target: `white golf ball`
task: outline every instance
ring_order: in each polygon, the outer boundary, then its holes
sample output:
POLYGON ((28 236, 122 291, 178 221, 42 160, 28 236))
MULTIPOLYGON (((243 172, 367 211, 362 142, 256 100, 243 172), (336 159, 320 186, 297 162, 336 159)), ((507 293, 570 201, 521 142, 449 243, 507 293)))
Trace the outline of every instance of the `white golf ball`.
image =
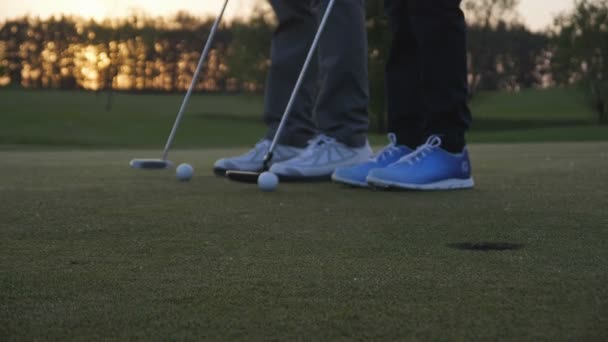
POLYGON ((194 169, 191 165, 186 163, 183 163, 178 166, 176 170, 176 174, 177 178, 181 181, 189 181, 192 177, 194 173, 194 169))
POLYGON ((258 178, 258 186, 262 191, 269 192, 275 191, 278 185, 279 181, 278 177, 273 173, 269 172, 263 172, 258 178))

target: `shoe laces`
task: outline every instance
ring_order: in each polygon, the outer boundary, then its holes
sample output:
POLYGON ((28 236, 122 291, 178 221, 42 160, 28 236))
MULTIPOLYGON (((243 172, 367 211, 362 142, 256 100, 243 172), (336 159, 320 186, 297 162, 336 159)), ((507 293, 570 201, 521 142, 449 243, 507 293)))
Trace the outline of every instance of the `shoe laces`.
POLYGON ((269 146, 270 148, 271 141, 267 139, 261 139, 257 144, 256 142, 255 148, 258 149, 267 149, 269 146))
POLYGON ((438 136, 434 135, 429 137, 426 143, 420 146, 413 152, 405 156, 398 161, 401 162, 406 162, 412 165, 419 162, 427 156, 434 150, 440 147, 442 143, 442 139, 438 136))
POLYGON ((390 132, 387 136, 390 142, 390 143, 370 159, 373 159, 371 160, 377 162, 381 162, 391 157, 396 154, 400 153, 401 149, 397 145, 397 138, 395 134, 390 132))
POLYGON ((329 137, 325 135, 321 134, 312 139, 308 141, 308 145, 304 152, 300 155, 304 157, 313 155, 319 151, 324 150, 336 143, 336 139, 329 137))
POLYGON ((263 139, 256 143, 255 147, 243 155, 243 157, 248 157, 252 158, 257 156, 261 153, 263 154, 267 153, 268 150, 270 146, 270 141, 266 139, 263 139))

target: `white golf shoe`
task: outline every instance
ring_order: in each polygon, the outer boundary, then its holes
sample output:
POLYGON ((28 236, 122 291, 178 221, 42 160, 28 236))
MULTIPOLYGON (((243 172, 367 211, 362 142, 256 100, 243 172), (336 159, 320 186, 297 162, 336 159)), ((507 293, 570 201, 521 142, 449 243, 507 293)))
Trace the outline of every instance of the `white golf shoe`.
MULTIPOLYGON (((266 139, 264 139, 257 143, 253 149, 242 155, 234 157, 221 159, 214 164, 214 172, 218 175, 224 176, 227 171, 249 171, 253 172, 262 170, 263 164, 263 160, 270 147, 271 141, 266 139)), ((304 149, 285 145, 278 144, 275 149, 271 164, 288 160, 295 157, 304 151, 304 149)))
POLYGON ((373 152, 368 143, 363 147, 359 148, 351 148, 331 138, 324 135, 320 135, 309 142, 308 147, 301 153, 295 157, 285 161, 275 163, 270 169, 271 172, 277 175, 284 180, 329 180, 332 174, 336 168, 358 164, 366 161, 372 156, 373 152))

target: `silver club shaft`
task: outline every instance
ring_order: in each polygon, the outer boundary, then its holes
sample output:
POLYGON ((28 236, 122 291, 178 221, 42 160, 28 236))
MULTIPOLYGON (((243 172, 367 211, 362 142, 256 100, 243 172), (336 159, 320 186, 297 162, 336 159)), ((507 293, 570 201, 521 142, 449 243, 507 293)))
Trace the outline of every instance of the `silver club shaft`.
POLYGON ((192 80, 187 92, 182 102, 178 113, 170 134, 163 151, 162 160, 166 160, 174 140, 176 133, 195 87, 204 64, 209 53, 215 36, 229 1, 230 0, 225 0, 220 13, 216 19, 211 29, 208 39, 202 52, 195 72, 192 78, 192 80))

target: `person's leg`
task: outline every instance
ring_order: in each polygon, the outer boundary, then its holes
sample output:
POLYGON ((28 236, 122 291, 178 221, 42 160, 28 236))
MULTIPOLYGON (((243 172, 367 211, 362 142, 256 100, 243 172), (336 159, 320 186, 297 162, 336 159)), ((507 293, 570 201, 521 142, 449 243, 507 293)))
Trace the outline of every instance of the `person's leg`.
POLYGON ((465 36, 466 28, 463 14, 459 6, 461 0, 439 0, 431 2, 424 0, 409 0, 407 9, 409 22, 417 43, 421 80, 420 85, 422 113, 425 117, 425 135, 429 137, 426 143, 418 147, 414 152, 385 168, 372 170, 366 179, 369 184, 379 187, 392 187, 421 190, 442 190, 472 188, 474 185, 468 153, 465 147, 465 132, 472 118, 467 104, 467 70, 465 36))
POLYGON ((408 15, 408 8, 407 1, 399 0, 385 0, 385 6, 389 21, 392 37, 392 41, 386 68, 386 94, 388 118, 388 130, 396 135, 397 144, 406 146, 412 150, 424 142, 425 118, 422 109, 422 96, 421 87, 422 77, 421 68, 422 64, 420 50, 412 29, 412 24, 408 15))
POLYGON ((420 66, 417 43, 407 16, 407 3, 401 0, 385 0, 385 8, 389 18, 392 37, 392 41, 386 68, 386 95, 388 114, 388 126, 390 143, 373 158, 362 163, 355 165, 337 168, 332 175, 332 180, 339 183, 361 187, 367 187, 367 177, 372 170, 387 167, 413 151, 417 147, 423 143, 424 135, 424 117, 422 112, 420 86, 421 81, 420 66))
MULTIPOLYGON (((319 179, 328 180, 336 168, 360 163, 369 159, 372 153, 371 149, 367 141, 369 96, 367 66, 367 49, 364 0, 337 0, 329 17, 320 39, 319 53, 321 64, 319 83, 319 96, 316 103, 315 120, 321 134, 309 144, 305 152, 290 160, 274 164, 270 171, 285 179, 319 179)), ((323 0, 323 9, 327 8, 329 0, 323 0)))
MULTIPOLYGON (((275 134, 304 62, 318 27, 318 10, 316 6, 317 0, 270 0, 271 4, 277 16, 278 24, 273 36, 271 51, 271 62, 266 83, 264 120, 269 128, 266 137, 271 141, 275 134)), ((304 82, 297 97, 288 121, 279 141, 282 144, 304 147, 307 143, 316 133, 315 125, 312 119, 316 94, 316 85, 318 66, 318 60, 315 59, 311 64, 304 82)))
MULTIPOLYGON (((369 122, 368 112, 369 94, 367 58, 367 38, 365 20, 365 0, 337 0, 335 4, 320 41, 319 50, 321 65, 319 81, 320 91, 317 103, 315 119, 317 126, 322 133, 336 139, 350 147, 361 147, 366 145, 369 122)), ((324 9, 327 5, 329 0, 323 0, 324 9)))
MULTIPOLYGON (((267 79, 265 95, 264 121, 268 127, 266 135, 254 148, 242 155, 218 160, 214 165, 214 172, 219 175, 224 175, 227 170, 244 171, 256 171, 262 168, 264 157, 268 151, 271 141, 274 137, 291 94, 318 26, 317 10, 315 3, 319 0, 270 0, 278 19, 278 26, 273 35, 271 51, 271 64, 267 79)), ((312 118, 316 92, 316 80, 319 61, 315 60, 311 65, 305 81, 299 93, 290 116, 274 153, 272 162, 276 163, 285 161, 293 158, 302 152, 308 141, 317 133, 312 118)))
POLYGON ((466 25, 463 13, 460 8, 461 0, 440 0, 431 2, 424 0, 409 0, 408 17, 417 42, 422 77, 421 86, 423 105, 423 112, 426 118, 425 136, 438 135, 442 140, 442 148, 454 153, 462 151, 465 145, 465 133, 472 120, 468 104, 466 37, 466 25))

